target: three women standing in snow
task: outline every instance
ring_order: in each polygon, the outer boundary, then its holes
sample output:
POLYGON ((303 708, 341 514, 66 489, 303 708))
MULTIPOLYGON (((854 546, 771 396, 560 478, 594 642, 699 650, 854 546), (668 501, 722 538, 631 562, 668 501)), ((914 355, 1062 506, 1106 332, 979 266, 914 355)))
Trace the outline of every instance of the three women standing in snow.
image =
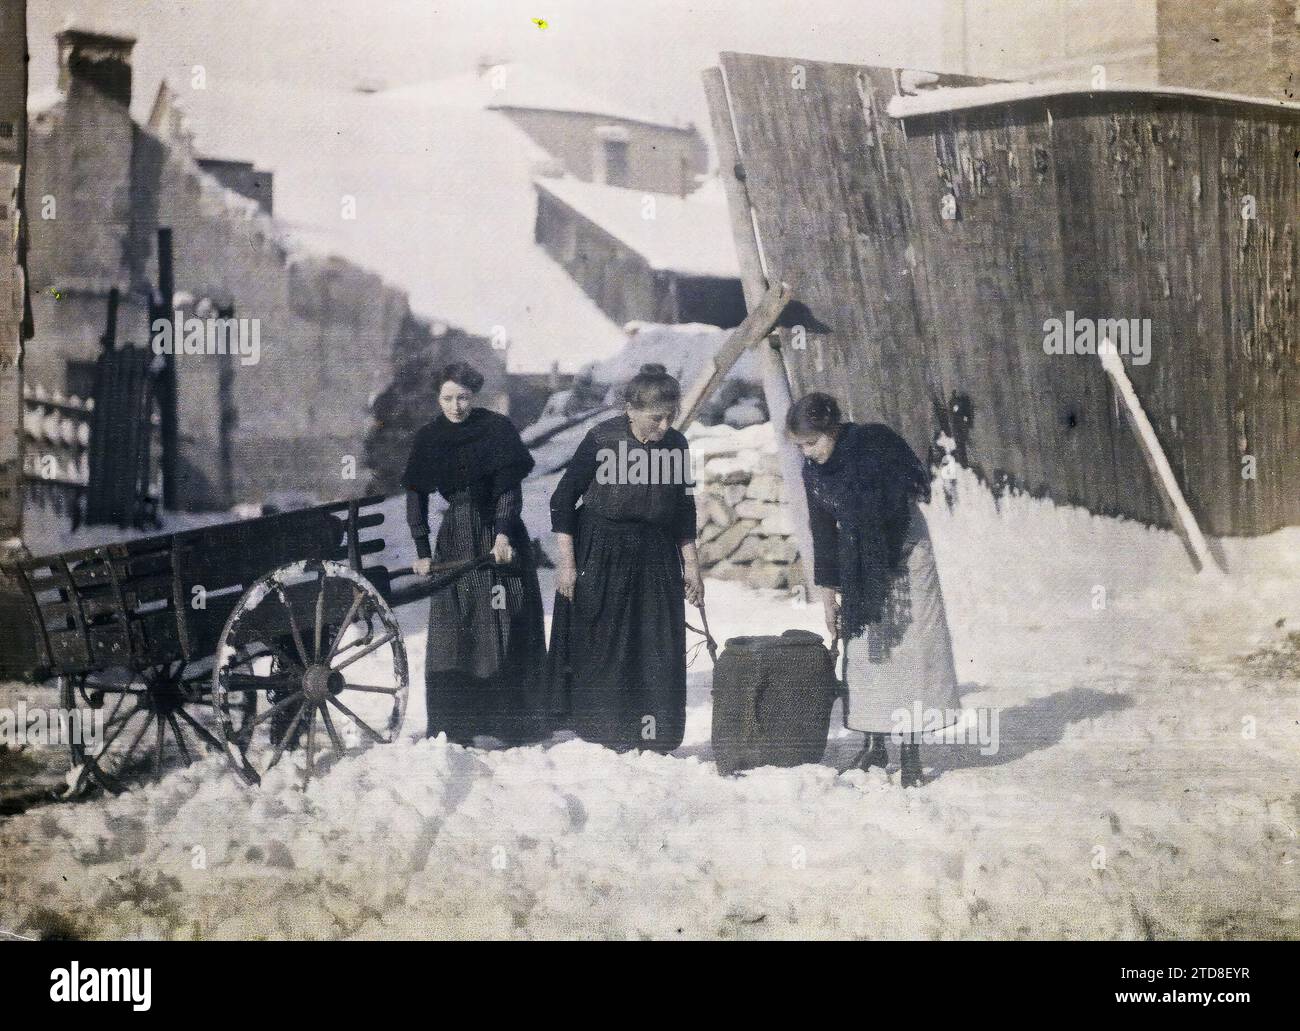
POLYGON ((439 377, 439 416, 418 430, 401 483, 407 488, 407 519, 417 550, 416 572, 427 576, 432 565, 493 555, 496 563, 512 565, 508 570, 489 565, 464 575, 431 596, 425 672, 429 736, 445 731, 448 739, 468 746, 476 735, 492 736, 514 745, 546 737, 548 724, 541 673, 545 658, 543 607, 530 538, 522 520, 522 482, 535 462, 509 418, 471 404, 484 379, 465 362, 446 365, 439 377), (432 551, 429 544, 428 498, 435 491, 448 502, 432 551))
MULTIPOLYGON (((687 440, 671 426, 681 404, 680 384, 660 365, 645 365, 624 389, 625 411, 594 426, 583 439, 550 499, 558 553, 557 585, 550 651, 546 653, 540 593, 530 540, 521 518, 521 484, 534 462, 510 419, 471 405, 483 377, 458 362, 442 371, 438 400, 443 413, 418 432, 403 479, 421 574, 438 562, 487 556, 514 569, 484 566, 432 596, 426 663, 428 730, 468 745, 479 733, 517 744, 543 737, 556 725, 572 727, 582 738, 618 750, 674 751, 684 739, 686 691, 685 602, 702 603, 704 590, 695 543, 696 517, 687 440), (428 495, 435 490, 449 502, 433 550, 429 547, 428 495)), ((928 531, 918 503, 929 494, 929 474, 901 437, 883 425, 844 423, 834 397, 814 392, 790 407, 786 432, 802 452, 814 554, 814 583, 822 588, 828 629, 844 645, 847 726, 867 735, 858 766, 887 766, 886 736, 902 734, 902 782, 920 783, 919 717, 928 731, 952 721, 959 706, 952 648, 928 531)))
POLYGON ((861 769, 888 765, 887 735, 903 735, 900 758, 902 784, 912 786, 921 782, 918 714, 927 732, 955 721, 959 703, 951 642, 928 530, 917 503, 929 497, 929 473, 901 437, 884 425, 844 423, 836 399, 825 393, 810 393, 790 408, 786 432, 805 457, 803 471, 813 543, 814 583, 822 588, 827 625, 832 637, 843 642, 847 691, 845 725, 866 735, 865 746, 854 761, 861 769))
POLYGON ((685 602, 702 603, 704 590, 695 543, 696 513, 690 486, 690 458, 686 437, 670 426, 680 406, 681 387, 662 365, 646 364, 624 389, 625 412, 599 423, 586 434, 551 498, 551 516, 558 547, 557 585, 548 668, 553 713, 585 739, 621 751, 638 748, 667 754, 681 745, 685 723, 686 681, 685 602))

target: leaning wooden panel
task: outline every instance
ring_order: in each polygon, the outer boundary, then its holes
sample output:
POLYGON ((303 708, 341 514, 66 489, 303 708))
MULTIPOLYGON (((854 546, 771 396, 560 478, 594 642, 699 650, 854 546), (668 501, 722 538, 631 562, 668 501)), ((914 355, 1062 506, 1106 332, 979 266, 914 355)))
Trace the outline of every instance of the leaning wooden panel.
POLYGON ((908 86, 914 72, 724 53, 722 63, 769 277, 784 279, 803 306, 808 347, 788 351, 796 391, 823 387, 842 394, 853 417, 887 420, 923 454, 942 431, 956 439, 960 459, 992 483, 1168 527, 1170 519, 1095 356, 1044 353, 1045 322, 1050 319, 1136 320, 1139 333, 1149 326, 1149 352, 1125 364, 1194 513, 1212 534, 1257 534, 1300 522, 1300 384, 1296 274, 1300 192, 1294 153, 1300 140, 1300 107, 1175 89, 1087 92, 1009 84, 971 89, 941 78, 934 89, 908 86))

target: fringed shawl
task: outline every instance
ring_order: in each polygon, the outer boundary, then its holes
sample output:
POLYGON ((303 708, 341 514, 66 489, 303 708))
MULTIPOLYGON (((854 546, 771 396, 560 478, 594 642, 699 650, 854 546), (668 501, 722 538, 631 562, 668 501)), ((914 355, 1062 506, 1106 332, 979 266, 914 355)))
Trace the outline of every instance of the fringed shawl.
POLYGON ((475 408, 463 423, 453 423, 441 414, 417 432, 401 483, 409 489, 428 494, 436 491, 449 500, 454 493, 491 478, 491 494, 494 498, 518 485, 533 468, 534 460, 511 419, 487 409, 475 408))
POLYGON ((838 565, 843 633, 847 639, 863 635, 867 625, 881 622, 891 578, 899 572, 907 558, 904 550, 913 502, 929 498, 929 474, 906 442, 896 432, 881 424, 845 424, 827 462, 821 465, 806 459, 802 472, 811 502, 820 505, 838 520, 838 565))

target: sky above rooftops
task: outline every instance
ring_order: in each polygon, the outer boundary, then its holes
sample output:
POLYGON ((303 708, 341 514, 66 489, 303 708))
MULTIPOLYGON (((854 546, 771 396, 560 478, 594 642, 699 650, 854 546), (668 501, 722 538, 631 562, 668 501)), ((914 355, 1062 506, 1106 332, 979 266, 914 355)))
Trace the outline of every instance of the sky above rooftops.
POLYGON ((265 82, 321 88, 351 87, 364 79, 380 80, 393 87, 472 72, 480 60, 520 62, 572 88, 663 121, 709 123, 699 77, 723 49, 821 59, 934 66, 941 59, 941 0, 807 0, 795 5, 786 0, 664 0, 638 5, 597 0, 504 0, 433 3, 427 0, 46 0, 28 7, 33 90, 54 83, 54 35, 67 21, 136 36, 137 104, 149 102, 162 76, 186 86, 193 64, 205 65, 209 91, 226 82, 265 82), (532 19, 545 18, 548 28, 539 29, 532 19))
POLYGON ((695 123, 710 138, 700 74, 723 49, 798 55, 813 58, 924 65, 937 59, 939 0, 818 0, 793 9, 787 0, 756 0, 744 5, 666 0, 647 6, 567 0, 539 4, 499 0, 438 5, 419 0, 48 0, 29 9, 30 91, 43 97, 56 83, 55 33, 68 24, 135 36, 133 114, 143 125, 163 79, 174 88, 202 155, 251 160, 275 174, 275 216, 314 250, 331 249, 408 291, 415 311, 484 334, 503 328, 510 342, 507 363, 512 370, 575 369, 621 347, 623 333, 532 240, 536 198, 531 182, 545 156, 502 114, 488 110, 479 65, 515 62, 526 102, 583 105, 671 124, 695 123), (356 198, 356 219, 340 219, 341 197, 356 198), (194 88, 194 66, 204 69, 204 88, 194 88))

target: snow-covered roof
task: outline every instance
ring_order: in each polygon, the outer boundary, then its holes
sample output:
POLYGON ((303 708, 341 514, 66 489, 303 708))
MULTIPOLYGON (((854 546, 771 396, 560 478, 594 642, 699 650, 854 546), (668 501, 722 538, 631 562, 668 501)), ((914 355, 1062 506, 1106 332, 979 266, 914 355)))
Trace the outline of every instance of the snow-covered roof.
POLYGON ((30 118, 34 118, 51 110, 65 99, 65 94, 56 87, 50 87, 29 94, 27 98, 27 113, 30 118))
POLYGON ((106 44, 129 47, 133 47, 138 41, 135 35, 119 30, 115 27, 107 24, 100 24, 100 19, 88 20, 83 15, 75 16, 69 15, 60 31, 56 35, 56 40, 101 41, 106 44))
POLYGON ((567 372, 618 349, 623 333, 533 239, 536 200, 531 179, 547 155, 510 119, 475 100, 468 77, 366 94, 347 89, 323 90, 278 83, 237 84, 187 95, 187 117, 199 143, 217 140, 223 152, 243 154, 276 173, 276 223, 291 230, 294 241, 315 251, 332 250, 408 292, 414 312, 486 335, 501 326, 508 341, 507 366, 511 372, 544 371, 555 361, 567 372), (341 197, 355 199, 355 218, 341 217, 341 197), (322 111, 329 112, 328 127, 322 128, 322 111))
POLYGON ((421 103, 428 106, 483 110, 538 110, 592 114, 607 118, 685 130, 688 126, 619 104, 585 90, 569 81, 549 75, 527 64, 503 63, 483 69, 409 84, 381 91, 378 95, 390 100, 421 103))
POLYGON ((719 184, 711 182, 685 198, 587 182, 571 177, 534 179, 537 189, 548 193, 643 257, 652 268, 686 275, 737 278, 739 269, 726 201, 719 184))
POLYGON ((920 89, 913 94, 893 96, 888 102, 887 113, 896 119, 997 105, 1032 99, 1048 99, 1107 94, 1188 97, 1300 112, 1300 103, 1259 97, 1165 85, 1153 86, 1135 85, 1103 90, 1083 88, 1060 82, 999 82, 975 86, 920 89))
MULTIPOLYGON (((626 344, 618 353, 592 366, 590 370, 593 380, 598 383, 621 384, 631 379, 646 362, 656 362, 661 364, 686 387, 698 379, 733 331, 701 323, 663 324, 636 321, 625 325, 626 344)), ((757 381, 760 376, 754 349, 745 351, 726 377, 757 381)))
POLYGON ((679 129, 687 128, 679 123, 664 120, 588 92, 570 81, 549 75, 530 65, 512 62, 497 65, 485 70, 479 78, 489 92, 486 106, 493 109, 519 109, 596 114, 605 117, 679 129))

